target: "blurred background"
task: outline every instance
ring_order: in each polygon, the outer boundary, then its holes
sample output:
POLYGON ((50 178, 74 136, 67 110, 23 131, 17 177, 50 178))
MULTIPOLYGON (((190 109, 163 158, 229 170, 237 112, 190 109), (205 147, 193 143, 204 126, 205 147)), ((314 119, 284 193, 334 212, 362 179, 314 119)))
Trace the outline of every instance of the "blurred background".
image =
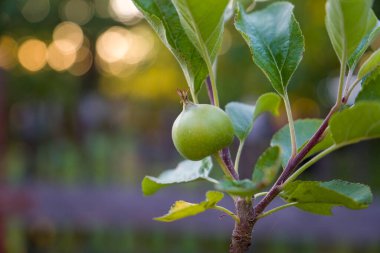
MULTIPOLYGON (((139 186, 144 175, 157 175, 164 170, 174 168, 181 158, 175 150, 171 140, 171 125, 181 109, 175 89, 187 87, 182 73, 175 59, 159 40, 130 0, 0 0, 0 252, 10 253, 65 252, 226 252, 234 222, 214 210, 176 223, 162 224, 151 219, 164 214, 175 200, 198 201, 204 199, 204 192, 214 186, 206 183, 194 183, 165 189, 151 197, 143 197, 139 186)), ((364 211, 349 211, 337 208, 335 217, 314 216, 292 208, 278 213, 259 223, 254 234, 257 252, 380 252, 380 203, 377 198, 380 192, 380 142, 374 140, 343 149, 329 156, 305 173, 304 178, 327 180, 338 178, 370 185, 374 193, 374 204, 364 211)), ((324 1, 294 0, 296 16, 305 35, 306 51, 302 63, 290 85, 290 94, 295 118, 323 117, 333 103, 339 66, 324 27, 324 1)), ((226 26, 218 67, 218 85, 222 105, 237 100, 253 104, 259 95, 272 90, 264 75, 253 64, 247 47, 230 20, 226 26)), ((243 177, 248 177, 259 154, 268 146, 272 134, 287 122, 283 113, 279 118, 262 117, 247 141, 241 164, 243 177)), ((203 88, 200 97, 202 103, 208 102, 206 92, 203 88)), ((226 198, 222 204, 232 209, 232 201, 226 198)), ((377 0, 374 7, 376 12, 380 16, 380 4, 377 0)), ((372 50, 380 46, 379 40, 373 43, 372 50)), ((215 168, 214 177, 222 175, 215 168)), ((236 153, 236 142, 231 150, 236 153)))

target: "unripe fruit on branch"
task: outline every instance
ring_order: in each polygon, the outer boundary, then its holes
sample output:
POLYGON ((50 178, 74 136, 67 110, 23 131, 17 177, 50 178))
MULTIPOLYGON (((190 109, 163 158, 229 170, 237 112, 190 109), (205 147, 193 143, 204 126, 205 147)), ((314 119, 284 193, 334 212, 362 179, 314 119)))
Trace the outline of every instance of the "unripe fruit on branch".
POLYGON ((174 123, 172 129, 172 138, 177 151, 184 157, 190 160, 200 160, 208 156, 216 153, 223 148, 231 144, 233 140, 234 135, 232 123, 230 119, 226 113, 218 107, 207 104, 194 104, 183 98, 183 110, 174 123))

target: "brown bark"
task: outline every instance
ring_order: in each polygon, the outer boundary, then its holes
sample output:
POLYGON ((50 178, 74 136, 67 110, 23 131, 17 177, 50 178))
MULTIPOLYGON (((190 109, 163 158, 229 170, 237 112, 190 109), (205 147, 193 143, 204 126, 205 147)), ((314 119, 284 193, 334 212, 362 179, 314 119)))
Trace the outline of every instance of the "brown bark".
POLYGON ((239 198, 235 201, 236 211, 237 214, 240 219, 240 223, 235 223, 235 226, 232 235, 229 252, 232 253, 242 253, 247 252, 251 244, 253 227, 255 223, 253 207, 251 201, 247 201, 243 198, 239 198))

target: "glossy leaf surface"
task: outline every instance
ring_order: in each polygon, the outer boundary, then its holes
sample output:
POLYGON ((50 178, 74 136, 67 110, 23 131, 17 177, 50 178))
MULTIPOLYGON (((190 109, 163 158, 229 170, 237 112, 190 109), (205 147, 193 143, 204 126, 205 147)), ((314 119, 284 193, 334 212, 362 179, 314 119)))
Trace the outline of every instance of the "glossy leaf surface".
POLYGON ((326 17, 325 22, 327 31, 334 49, 339 59, 342 61, 345 54, 347 61, 353 54, 367 34, 371 32, 376 25, 377 19, 373 18, 373 13, 371 9, 373 0, 328 0, 326 3, 326 17))
POLYGON ((175 169, 165 171, 158 177, 145 176, 142 182, 142 190, 145 195, 151 195, 155 193, 162 188, 174 184, 191 182, 200 179, 207 179, 212 168, 212 163, 211 158, 208 157, 200 161, 191 161, 187 160, 180 163, 178 165, 175 169))
POLYGON ((280 196, 288 202, 297 202, 296 208, 297 207, 305 211, 322 215, 332 215, 332 207, 341 206, 351 209, 360 209, 367 208, 372 201, 372 194, 369 187, 365 185, 357 183, 352 183, 340 180, 334 180, 328 182, 306 181, 295 181, 287 185, 280 196))
POLYGON ((253 57, 253 61, 258 65, 268 78, 277 92, 281 94, 285 94, 286 89, 291 78, 299 64, 303 56, 304 48, 304 39, 300 27, 293 14, 293 5, 287 2, 279 2, 270 5, 263 10, 257 11, 247 14, 241 6, 238 9, 235 24, 236 29, 240 32, 250 48, 253 57))
POLYGON ((336 144, 342 146, 355 143, 361 141, 380 137, 380 103, 376 102, 360 102, 349 108, 335 114, 331 119, 329 125, 333 138, 336 144))

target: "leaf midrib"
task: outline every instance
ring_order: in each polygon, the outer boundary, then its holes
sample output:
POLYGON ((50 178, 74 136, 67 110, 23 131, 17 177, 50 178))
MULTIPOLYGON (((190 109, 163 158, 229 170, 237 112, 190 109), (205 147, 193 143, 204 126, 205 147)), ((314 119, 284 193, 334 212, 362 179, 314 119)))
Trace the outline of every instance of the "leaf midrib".
POLYGON ((186 6, 188 9, 188 13, 191 19, 190 22, 187 19, 183 14, 182 17, 184 17, 186 21, 195 32, 198 42, 202 50, 202 52, 200 52, 203 57, 203 58, 207 65, 211 65, 211 62, 210 57, 208 54, 207 48, 205 46, 205 42, 203 39, 193 16, 193 14, 191 10, 188 5, 187 0, 184 0, 184 2, 186 6))
MULTIPOLYGON (((182 52, 176 49, 180 47, 178 46, 177 42, 180 38, 174 38, 173 35, 174 33, 171 27, 166 19, 166 16, 164 15, 160 6, 155 0, 154 4, 162 18, 155 16, 157 15, 151 14, 155 17, 162 22, 165 28, 168 32, 165 32, 165 35, 170 37, 171 41, 173 41, 175 49, 171 46, 172 50, 176 51, 180 57, 179 57, 175 54, 173 55, 177 58, 180 58, 180 61, 182 61, 186 63, 186 67, 188 70, 190 66, 188 61, 184 58, 183 59, 182 52)), ((190 60, 191 62, 190 58, 191 60, 197 51, 198 53, 198 51, 194 45, 191 51, 189 62, 190 60)), ((194 79, 197 77, 202 68, 200 66, 194 73, 194 79)), ((194 87, 194 85, 195 79, 191 84, 189 84, 194 91, 195 91, 196 87, 194 87)), ((186 32, 184 35, 186 36, 190 43, 191 43, 190 39, 187 37, 186 32)), ((176 10, 177 14, 178 16, 178 12, 176 10)))
MULTIPOLYGON (((278 63, 275 57, 274 56, 269 44, 262 35, 256 28, 256 26, 252 26, 252 28, 256 33, 257 34, 260 41, 264 44, 272 59, 276 64, 274 64, 277 70, 278 74, 279 75, 282 88, 284 90, 283 82, 281 72, 279 68, 278 63)), ((246 15, 244 12, 243 15, 246 15)), ((249 36, 248 34, 247 36, 249 36)))

